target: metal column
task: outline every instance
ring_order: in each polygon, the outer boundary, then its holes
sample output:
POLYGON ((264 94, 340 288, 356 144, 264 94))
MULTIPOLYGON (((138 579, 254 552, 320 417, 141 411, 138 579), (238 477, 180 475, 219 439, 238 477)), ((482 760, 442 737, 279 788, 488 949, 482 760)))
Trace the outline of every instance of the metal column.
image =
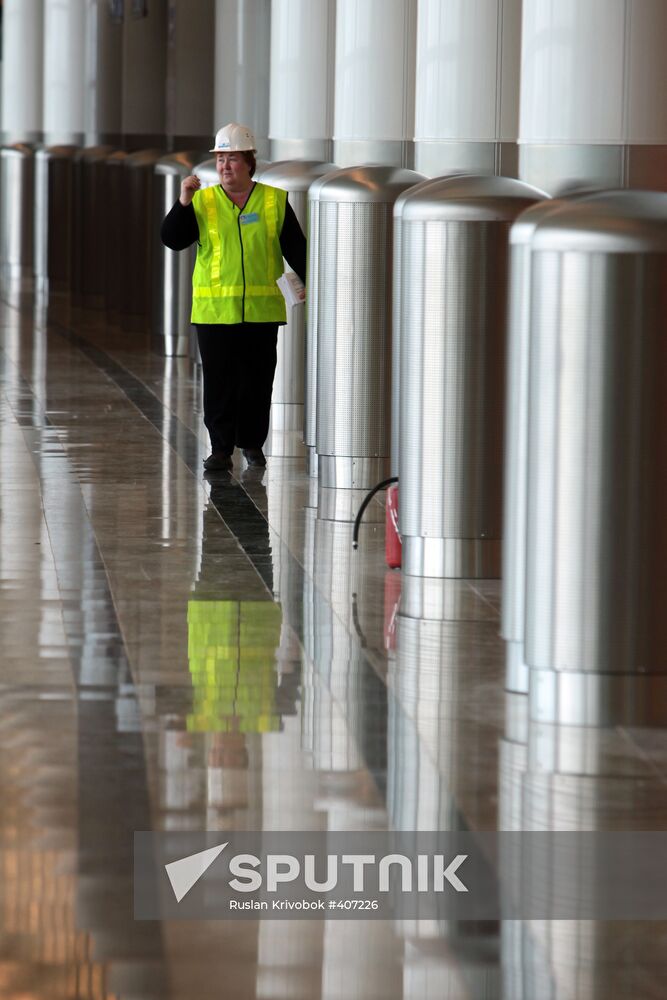
POLYGON ((531 339, 529 406, 526 611, 526 659, 530 667, 530 715, 535 721, 577 725, 664 724, 667 720, 667 617, 664 612, 666 550, 667 454, 662 428, 667 387, 667 194, 626 191, 584 198, 546 218, 532 240, 531 339))
POLYGON ((470 175, 424 185, 404 200, 401 222, 401 334, 399 447, 400 511, 404 573, 414 576, 475 578, 500 576, 501 545, 503 424, 505 393, 505 355, 506 297, 509 227, 517 216, 544 194, 512 179, 470 175))

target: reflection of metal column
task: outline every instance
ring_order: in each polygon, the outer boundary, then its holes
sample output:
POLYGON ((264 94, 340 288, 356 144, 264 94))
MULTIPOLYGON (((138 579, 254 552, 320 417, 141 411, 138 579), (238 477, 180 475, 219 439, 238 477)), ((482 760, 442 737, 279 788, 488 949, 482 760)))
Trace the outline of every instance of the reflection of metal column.
POLYGON ((530 710, 533 720, 571 724, 663 724, 667 719, 667 677, 664 665, 667 648, 667 622, 662 599, 667 540, 665 529, 667 447, 655 430, 661 423, 667 380, 664 346, 667 341, 667 195, 623 192, 584 198, 548 216, 532 238, 532 309, 528 467, 528 517, 526 599, 526 659, 530 666, 530 710))
POLYGON ((193 352, 193 329, 190 319, 192 300, 192 288, 191 284, 195 253, 194 247, 177 253, 162 245, 159 239, 159 224, 178 198, 183 178, 193 173, 195 166, 201 162, 202 153, 182 152, 160 158, 155 166, 155 180, 153 226, 156 248, 153 270, 153 332, 155 344, 166 356, 190 356, 193 352))
MULTIPOLYGON (((302 590, 304 574, 289 550, 299 527, 293 516, 296 484, 270 480, 267 484, 268 520, 272 527, 271 539, 274 591, 283 608, 283 621, 279 647, 276 652, 277 684, 276 697, 282 719, 281 732, 263 734, 261 752, 261 788, 262 806, 261 821, 263 830, 323 830, 326 817, 317 806, 320 782, 319 776, 313 769, 303 738, 302 724, 295 707, 302 662, 301 647, 296 639, 297 621, 304 595, 302 590)), ((277 995, 304 998, 312 995, 313 976, 319 973, 323 924, 317 921, 269 921, 261 921, 258 944, 257 997, 269 999, 277 995)), ((307 710, 302 694, 302 716, 307 710)), ((252 483, 250 479, 245 487, 250 490, 252 483)))
MULTIPOLYGON (((666 795, 655 774, 652 762, 637 754, 628 756, 628 735, 621 730, 537 724, 531 721, 528 730, 528 767, 523 779, 523 797, 520 827, 523 831, 589 831, 648 830, 661 825, 666 795)), ((521 970, 524 992, 509 996, 542 997, 574 996, 586 1000, 609 996, 628 997, 636 995, 637 949, 641 941, 642 968, 664 967, 664 949, 658 937, 647 938, 641 924, 582 920, 530 921, 521 924, 519 957, 514 952, 514 976, 521 970)), ((521 858, 521 883, 538 898, 552 898, 554 887, 552 869, 553 851, 543 852, 538 844, 521 858)), ((595 853, 587 858, 582 854, 578 879, 590 879, 592 884, 603 876, 595 870, 595 853)))
MULTIPOLYGON (((300 455, 303 451, 305 334, 304 306, 287 309, 287 325, 279 329, 277 366, 274 378, 270 425, 266 448, 269 455, 300 455)), ((312 181, 334 169, 334 165, 315 161, 285 161, 271 164, 257 170, 254 178, 264 184, 287 190, 289 201, 303 230, 307 231, 307 193, 312 181)))
POLYGON ((460 830, 462 819, 474 829, 492 829, 495 825, 495 806, 478 794, 480 776, 470 776, 482 767, 487 769, 496 749, 495 736, 473 704, 482 697, 480 681, 484 675, 486 651, 497 630, 496 622, 446 621, 408 618, 398 615, 396 672, 389 680, 408 732, 414 727, 415 754, 391 753, 391 760, 402 776, 398 782, 394 776, 392 824, 395 828, 417 830, 460 830), (429 783, 428 778, 433 766, 436 770, 429 783), (406 768, 417 770, 411 774, 406 773, 406 768), (401 801, 401 810, 394 811, 401 801), (427 782, 422 788, 422 776, 427 782))
MULTIPOLYGON (((403 1000, 399 961, 396 949, 396 941, 391 922, 372 920, 364 922, 364 933, 360 934, 357 920, 335 920, 323 921, 323 948, 321 978, 321 991, 314 994, 322 1000, 346 1000, 350 997, 380 997, 384 1000, 403 1000)), ((368 783, 362 774, 360 781, 344 783, 339 775, 331 785, 330 794, 320 800, 320 807, 326 816, 328 832, 371 831, 386 828, 386 815, 379 802, 374 804, 368 783)))
POLYGON ((509 227, 518 214, 543 196, 534 189, 508 178, 470 176, 448 179, 418 188, 404 199, 401 226, 402 259, 401 298, 402 305, 399 470, 401 489, 400 522, 403 545, 403 571, 409 575, 437 577, 494 577, 500 575, 506 288, 509 227))
POLYGON ((303 750, 312 754, 315 720, 314 701, 316 680, 314 667, 315 655, 315 606, 316 594, 313 577, 315 558, 315 510, 306 506, 303 557, 304 566, 302 611, 303 617, 303 645, 304 653, 302 669, 301 704, 301 717, 302 727, 301 738, 303 750))
POLYGON ((328 176, 319 191, 319 269, 317 391, 317 447, 321 488, 368 489, 388 474, 390 443, 391 315, 391 255, 393 203, 402 192, 424 178, 412 171, 386 167, 349 168, 328 176))
MULTIPOLYGON (((528 711, 527 698, 522 694, 505 693, 505 734, 499 745, 498 815, 498 831, 523 831, 523 813, 524 781, 528 763, 528 711)), ((501 924, 501 967, 503 1000, 528 1000, 532 996, 549 997, 551 992, 530 993, 525 989, 526 975, 526 961, 524 953, 526 930, 525 923, 517 920, 503 920, 501 924)), ((503 884, 509 887, 510 892, 519 881, 522 861, 520 851, 507 841, 501 858, 503 884)))
POLYGON ((358 572, 360 561, 355 558, 353 566, 349 524, 317 520, 315 524, 315 543, 316 563, 313 568, 313 589, 314 663, 315 668, 313 740, 315 765, 319 770, 340 771, 357 771, 363 767, 363 652, 352 636, 352 593, 363 593, 364 588, 358 572))
MULTIPOLYGON (((495 809, 488 796, 479 795, 480 768, 487 769, 496 749, 495 732, 484 722, 481 708, 486 652, 497 628, 495 618, 488 620, 490 610, 467 585, 458 581, 424 580, 406 577, 397 627, 396 663, 390 665, 388 684, 390 691, 387 798, 390 825, 394 830, 437 831, 495 828, 495 809)), ((428 962, 429 947, 411 972, 414 984, 404 996, 447 996, 450 990, 481 997, 498 995, 497 969, 487 958, 497 948, 495 927, 431 919, 418 921, 402 921, 397 925, 406 939, 417 939, 413 948, 430 939, 446 938, 451 959, 438 962, 432 970, 432 993, 422 981, 422 992, 417 992, 422 963, 428 962)))

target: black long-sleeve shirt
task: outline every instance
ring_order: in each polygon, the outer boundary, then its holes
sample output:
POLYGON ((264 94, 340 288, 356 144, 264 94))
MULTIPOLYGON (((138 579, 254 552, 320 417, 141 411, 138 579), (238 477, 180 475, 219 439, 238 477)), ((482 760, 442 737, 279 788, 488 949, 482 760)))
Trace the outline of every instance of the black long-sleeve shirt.
MULTIPOLYGON (((163 221, 161 228, 161 239, 164 245, 173 250, 178 251, 185 249, 200 239, 196 215, 193 205, 183 206, 178 199, 163 221)), ((306 275, 306 240, 292 207, 287 200, 283 225, 279 237, 282 254, 289 265, 304 283, 306 275)))

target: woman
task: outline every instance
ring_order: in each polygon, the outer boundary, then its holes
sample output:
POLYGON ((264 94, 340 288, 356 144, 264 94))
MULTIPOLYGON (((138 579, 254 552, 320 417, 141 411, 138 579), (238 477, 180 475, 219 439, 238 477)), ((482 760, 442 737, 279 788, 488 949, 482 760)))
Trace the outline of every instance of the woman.
POLYGON ((220 184, 202 190, 199 178, 193 175, 183 179, 179 198, 162 223, 161 235, 164 245, 178 251, 198 242, 197 256, 193 277, 192 322, 196 327, 203 372, 204 396, 204 419, 211 441, 211 454, 203 461, 206 471, 231 470, 234 446, 241 448, 249 466, 266 466, 262 446, 268 433, 278 327, 286 322, 286 305, 276 282, 283 272, 283 256, 300 278, 305 282, 306 240, 284 191, 254 182, 256 148, 252 131, 234 122, 218 130, 213 150, 220 184))

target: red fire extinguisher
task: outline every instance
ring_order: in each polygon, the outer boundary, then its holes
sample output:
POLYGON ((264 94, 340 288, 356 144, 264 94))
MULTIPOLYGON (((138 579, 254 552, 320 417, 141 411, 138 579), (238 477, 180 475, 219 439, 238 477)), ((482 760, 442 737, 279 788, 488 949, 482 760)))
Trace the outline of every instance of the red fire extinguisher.
POLYGON ((388 487, 386 497, 385 534, 385 557, 388 568, 396 568, 401 566, 402 556, 402 545, 399 531, 398 512, 398 485, 394 484, 388 487))
POLYGON ((353 548, 358 549, 358 535, 362 517, 373 496, 380 490, 389 487, 387 495, 385 521, 386 525, 385 548, 385 556, 387 564, 390 568, 396 568, 401 566, 401 541, 398 529, 398 487, 390 484, 398 484, 398 477, 391 477, 377 484, 364 499, 358 512, 355 520, 353 532, 353 548))

